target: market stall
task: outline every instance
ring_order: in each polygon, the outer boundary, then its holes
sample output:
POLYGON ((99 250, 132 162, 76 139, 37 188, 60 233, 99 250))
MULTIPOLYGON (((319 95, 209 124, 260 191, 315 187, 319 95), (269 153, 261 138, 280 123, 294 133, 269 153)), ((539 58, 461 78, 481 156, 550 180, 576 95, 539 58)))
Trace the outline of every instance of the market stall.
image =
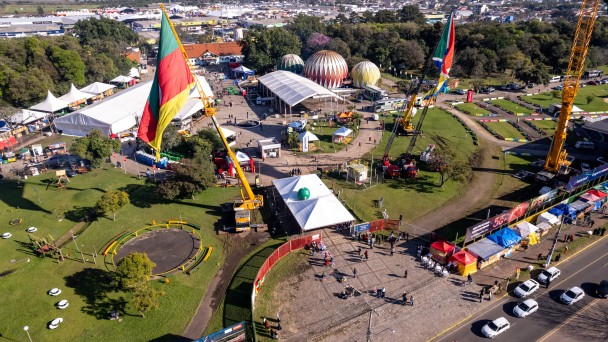
POLYGON ((266 158, 277 158, 281 156, 281 145, 276 138, 267 138, 258 140, 258 148, 259 152, 263 159, 266 158))
POLYGON ((447 264, 448 257, 450 256, 454 249, 454 245, 448 242, 444 241, 435 241, 430 247, 430 252, 434 260, 442 264, 447 264))
POLYGON ((368 168, 366 165, 358 163, 353 163, 348 165, 347 170, 347 180, 352 180, 356 182, 363 182, 367 180, 368 178, 368 168))
POLYGON ((605 201, 607 195, 604 192, 594 189, 587 191, 584 195, 580 196, 580 199, 586 202, 591 204, 593 206, 593 210, 597 210, 601 208, 605 201))
POLYGON ((529 245, 536 245, 539 241, 539 228, 531 223, 526 221, 522 221, 515 226, 514 231, 516 231, 522 239, 526 239, 526 243, 529 245))
POLYGON ((477 268, 481 269, 499 260, 502 254, 504 254, 505 250, 503 247, 492 241, 487 238, 485 238, 466 247, 466 251, 477 257, 477 268))
POLYGON ((537 217, 536 224, 540 229, 540 223, 547 223, 552 226, 556 225, 560 223, 560 219, 556 216, 549 212, 545 212, 543 213, 542 213, 537 217))
POLYGON ((575 211, 577 220, 578 219, 582 219, 585 215, 591 211, 592 211, 593 207, 591 203, 586 202, 582 200, 578 200, 574 202, 573 202, 568 205, 571 209, 575 211))
POLYGON ((458 272, 461 276, 467 276, 470 274, 477 272, 477 258, 473 255, 466 251, 462 250, 449 257, 449 261, 455 264, 457 268, 458 272))
POLYGON ((332 141, 335 143, 348 143, 351 139, 352 141, 353 132, 352 130, 346 127, 342 126, 332 134, 332 141))
POLYGON ((564 223, 570 224, 574 222, 576 220, 577 212, 566 204, 561 203, 548 210, 550 211, 548 212, 552 214, 560 220, 563 218, 564 223))

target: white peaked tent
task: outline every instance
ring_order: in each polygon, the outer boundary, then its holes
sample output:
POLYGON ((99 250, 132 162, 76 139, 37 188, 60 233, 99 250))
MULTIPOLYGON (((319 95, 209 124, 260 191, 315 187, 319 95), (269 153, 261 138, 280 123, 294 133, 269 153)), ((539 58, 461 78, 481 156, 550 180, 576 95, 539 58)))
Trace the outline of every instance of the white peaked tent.
POLYGON ((229 145, 230 146, 232 146, 236 144, 236 132, 226 128, 220 126, 220 130, 221 130, 229 145))
POLYGON ((115 95, 104 99, 77 111, 64 116, 55 120, 55 124, 58 130, 62 130, 63 134, 77 136, 84 136, 94 129, 100 130, 104 135, 108 135, 119 133, 128 130, 137 124, 136 118, 141 116, 153 82, 149 81, 134 86, 122 91, 115 95))
POLYGON ((59 111, 63 109, 68 108, 69 103, 58 99, 48 90, 46 99, 42 102, 29 108, 32 110, 45 112, 49 113, 53 113, 59 111))
POLYGON ((115 85, 107 84, 99 82, 95 82, 85 87, 80 89, 80 91, 96 95, 100 95, 111 89, 116 88, 116 86, 115 85))
MULTIPOLYGON (((212 90, 209 84, 204 76, 197 75, 198 80, 202 87, 202 89, 205 95, 209 98, 214 98, 214 95, 212 90)), ((195 98, 200 98, 199 95, 198 91, 195 86, 190 94, 190 97, 195 98)))
POLYGON ((175 116, 172 121, 178 121, 182 122, 190 118, 192 115, 201 110, 204 109, 204 106, 200 99, 196 98, 189 98, 179 112, 175 116))
POLYGON ((82 102, 87 100, 95 96, 95 95, 78 90, 72 83, 71 86, 70 91, 66 94, 58 98, 58 99, 69 103, 69 104, 82 102))
POLYGON ((138 69, 134 67, 130 69, 129 73, 129 77, 136 78, 140 78, 140 74, 138 69))
POLYGON ((43 118, 47 117, 48 113, 23 109, 21 111, 11 116, 8 120, 9 121, 14 124, 18 124, 25 125, 43 118))
POLYGON ((127 83, 133 80, 133 78, 128 76, 118 75, 120 76, 118 76, 110 81, 110 83, 127 83))
POLYGON ((240 151, 237 151, 235 154, 237 160, 239 164, 248 163, 251 159, 248 155, 240 151))
POLYGON ((530 234, 535 233, 539 230, 539 228, 533 224, 526 221, 523 221, 516 225, 516 230, 522 238, 528 237, 530 234))
POLYGON ((303 142, 304 138, 307 137, 308 137, 309 142, 318 141, 319 141, 319 138, 315 135, 309 131, 305 131, 307 132, 300 133, 298 136, 299 141, 303 142))
POLYGON ((293 216, 298 223, 301 230, 306 231, 342 223, 351 222, 355 220, 349 212, 325 185, 317 175, 313 174, 279 179, 272 182, 278 192, 293 216), (310 193, 310 198, 303 200, 298 197, 298 191, 303 188, 307 188, 310 193))

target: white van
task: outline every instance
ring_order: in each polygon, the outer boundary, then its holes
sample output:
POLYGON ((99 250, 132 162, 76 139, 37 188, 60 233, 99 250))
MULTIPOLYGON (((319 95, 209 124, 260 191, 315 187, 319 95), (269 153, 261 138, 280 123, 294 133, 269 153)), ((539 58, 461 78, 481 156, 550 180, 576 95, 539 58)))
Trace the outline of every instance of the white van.
POLYGON ((554 76, 548 81, 551 83, 553 83, 560 82, 562 78, 561 76, 554 76))
POLYGON ((575 144, 575 148, 580 149, 594 149, 594 143, 590 141, 584 141, 580 140, 582 141, 577 141, 575 144))

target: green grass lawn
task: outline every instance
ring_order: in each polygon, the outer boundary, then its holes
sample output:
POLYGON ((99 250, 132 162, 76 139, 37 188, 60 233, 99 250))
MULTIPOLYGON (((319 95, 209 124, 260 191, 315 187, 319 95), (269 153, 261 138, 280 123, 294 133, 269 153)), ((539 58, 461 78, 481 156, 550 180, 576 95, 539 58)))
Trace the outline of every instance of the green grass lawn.
POLYGON ((490 113, 489 111, 480 107, 473 103, 464 103, 454 106, 458 109, 462 111, 467 111, 472 114, 470 115, 482 114, 486 114, 490 113))
POLYGON ((38 14, 37 10, 38 6, 42 7, 45 14, 49 14, 59 10, 77 10, 85 8, 91 9, 92 8, 97 8, 101 7, 90 4, 64 4, 58 3, 54 4, 52 3, 46 4, 42 3, 38 4, 24 3, 14 3, 6 2, 0 9, 0 14, 21 14, 25 13, 32 14, 38 14))
MULTIPOLYGON (((333 133, 342 126, 339 124, 333 123, 331 128, 328 126, 327 122, 318 122, 311 131, 314 134, 319 138, 319 141, 312 143, 316 146, 319 146, 319 149, 314 152, 323 153, 334 153, 346 148, 346 144, 342 143, 335 143, 332 141, 333 133)), ((353 132, 353 141, 357 134, 357 132, 353 132)))
POLYGON ((152 185, 146 184, 144 180, 124 175, 116 168, 98 170, 71 178, 68 190, 58 190, 54 187, 47 188, 51 173, 29 178, 21 188, 11 181, 5 181, 0 196, 0 221, 5 222, 5 230, 13 234, 12 238, 0 241, 1 272, 13 272, 2 277, 3 289, 11 295, 4 298, 0 311, 0 317, 14 317, 6 321, 0 333, 7 339, 23 340, 23 326, 28 325, 33 339, 37 341, 118 340, 147 341, 169 335, 181 335, 196 309, 208 285, 223 263, 222 245, 214 233, 214 227, 221 215, 220 204, 237 196, 237 188, 211 188, 193 200, 160 201, 152 185), (182 274, 171 275, 171 284, 151 280, 152 287, 161 288, 165 293, 158 310, 147 313, 145 318, 140 317, 129 304, 130 293, 115 291, 107 282, 113 266, 104 264, 104 259, 100 254, 95 265, 91 254, 94 249, 99 250, 113 237, 124 230, 141 228, 155 220, 159 222, 180 218, 201 225, 202 245, 214 247, 211 257, 189 276, 182 274), (104 217, 90 223, 87 229, 76 236, 76 242, 89 262, 83 263, 71 238, 62 250, 65 255, 69 254, 69 260, 59 263, 50 258, 37 258, 27 247, 28 238, 25 228, 37 226, 36 236, 57 239, 75 225, 82 211, 91 207, 107 189, 127 189, 132 203, 118 212, 114 221, 104 217), (56 330, 48 330, 45 325, 56 317, 64 317, 64 323, 56 330), (107 320, 111 309, 121 310, 122 323, 107 320), (71 305, 61 312, 53 306, 61 299, 68 299, 71 305), (54 287, 62 289, 62 294, 57 297, 48 296, 45 292, 54 287), (19 226, 8 226, 8 221, 19 216, 25 221, 19 226))
POLYGON ((548 136, 553 136, 557 127, 557 122, 552 120, 537 120, 535 121, 531 121, 535 126, 542 130, 546 132, 548 136))
POLYGON ((525 137, 514 127, 510 124, 506 122, 485 122, 486 125, 495 132, 505 138, 509 138, 524 139, 525 137))
MULTIPOLYGON (((595 112, 596 111, 608 111, 608 102, 605 101, 608 97, 608 85, 600 85, 596 86, 588 86, 579 88, 577 95, 575 99, 574 105, 585 111, 595 112), (593 100, 588 104, 586 97, 590 95, 594 96, 593 100)), ((551 92, 551 91, 531 96, 523 96, 521 99, 529 103, 537 104, 544 108, 548 108, 552 104, 561 103, 561 91, 559 98, 555 98, 551 92)))
MULTIPOLYGON (((384 182, 365 190, 358 189, 351 183, 339 180, 325 179, 326 184, 330 187, 334 187, 336 191, 341 190, 342 197, 357 216, 366 221, 378 219, 381 215, 380 210, 374 206, 372 201, 382 197, 389 216, 393 219, 403 213, 404 218, 411 219, 425 214, 438 207, 458 194, 462 187, 459 183, 448 181, 441 187, 439 186, 440 178, 439 173, 421 168, 417 180, 388 179, 384 182), (407 203, 406 208, 403 203, 407 203)), ((473 144, 471 137, 460 123, 449 114, 439 109, 435 108, 428 111, 423 127, 424 135, 418 138, 417 143, 413 150, 413 154, 420 154, 429 144, 433 143, 437 145, 437 141, 454 146, 458 146, 459 158, 468 159, 478 148, 473 144)), ((373 158, 376 163, 382 158, 392 127, 391 119, 387 118, 386 130, 377 146, 362 158, 369 162, 373 158)), ((405 152, 410 141, 411 137, 400 136, 395 138, 389 155, 393 158, 405 152)), ((414 119, 414 126, 420 116, 420 112, 414 119)))
POLYGON ((516 114, 518 114, 522 113, 528 115, 532 113, 534 111, 527 108, 518 105, 510 101, 503 99, 497 99, 499 100, 495 100, 491 101, 491 103, 497 105, 501 108, 505 110, 510 111, 516 114))

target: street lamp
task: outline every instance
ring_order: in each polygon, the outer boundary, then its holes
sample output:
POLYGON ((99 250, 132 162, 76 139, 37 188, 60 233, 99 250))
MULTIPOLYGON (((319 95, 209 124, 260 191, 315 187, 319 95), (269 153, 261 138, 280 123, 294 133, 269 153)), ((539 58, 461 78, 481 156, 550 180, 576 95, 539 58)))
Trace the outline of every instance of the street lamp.
POLYGON ((30 342, 32 342, 32 341, 31 337, 29 333, 29 326, 24 326, 23 330, 25 331, 27 335, 30 342))

